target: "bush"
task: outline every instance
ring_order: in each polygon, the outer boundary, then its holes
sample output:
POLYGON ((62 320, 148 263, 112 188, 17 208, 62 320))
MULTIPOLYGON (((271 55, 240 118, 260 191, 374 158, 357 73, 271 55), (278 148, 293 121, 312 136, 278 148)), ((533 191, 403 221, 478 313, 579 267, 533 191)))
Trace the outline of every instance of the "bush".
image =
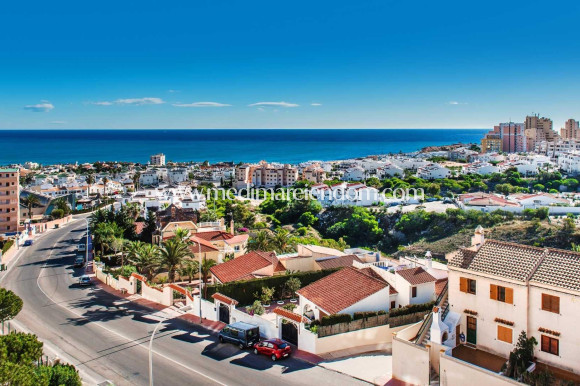
POLYGON ((424 303, 420 304, 411 304, 401 308, 397 308, 389 310, 389 316, 393 317, 396 316, 406 315, 415 313, 420 312, 431 311, 435 304, 434 300, 433 302, 424 303))
POLYGON ((366 319, 370 317, 374 317, 379 315, 383 315, 387 314, 385 310, 381 310, 379 311, 371 311, 359 312, 355 312, 353 315, 353 320, 366 319))
POLYGON ((306 235, 306 234, 308 230, 308 228, 303 226, 303 227, 298 228, 297 231, 298 235, 302 236, 306 235))
POLYGON ((248 305, 253 304, 255 299, 254 294, 261 291, 263 287, 273 287, 275 290, 274 298, 283 298, 284 292, 287 291, 286 284, 289 278, 298 278, 303 287, 330 274, 337 271, 334 269, 330 270, 326 270, 307 272, 299 272, 290 274, 233 282, 222 284, 213 284, 206 287, 207 291, 204 295, 204 299, 210 299, 213 294, 218 292, 237 300, 240 305, 248 305))
POLYGON ((52 209, 51 215, 53 218, 58 219, 63 218, 65 213, 64 214, 64 210, 60 209, 54 209, 53 211, 52 209))
POLYGON ((265 310, 265 309, 259 300, 256 300, 252 305, 246 308, 247 312, 251 314, 252 315, 260 315, 264 314, 265 310))
POLYGON ((341 323, 348 323, 352 321, 352 318, 350 314, 333 314, 325 316, 322 317, 320 325, 322 326, 326 326, 333 325, 341 323))
POLYGON ((2 253, 6 253, 10 247, 14 244, 14 242, 13 240, 9 240, 5 242, 2 247, 2 253))

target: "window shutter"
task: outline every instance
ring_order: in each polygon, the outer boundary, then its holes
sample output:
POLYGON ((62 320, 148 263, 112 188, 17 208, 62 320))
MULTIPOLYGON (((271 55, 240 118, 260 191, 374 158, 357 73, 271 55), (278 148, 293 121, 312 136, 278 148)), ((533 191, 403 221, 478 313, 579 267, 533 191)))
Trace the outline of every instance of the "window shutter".
POLYGON ((467 278, 461 277, 460 278, 460 291, 463 292, 467 292, 467 286, 468 286, 467 282, 467 278))
POLYGON ((547 311, 551 310, 549 302, 549 295, 542 293, 542 297, 541 301, 542 305, 541 306, 542 310, 547 310, 547 311))
POLYGON ((553 296, 552 299, 552 311, 559 314, 560 312, 560 297, 553 296))
POLYGON ((490 287, 490 299, 497 300, 497 285, 491 284, 490 287))
POLYGON ((511 288, 505 288, 505 302, 511 304, 513 304, 513 289, 511 288))

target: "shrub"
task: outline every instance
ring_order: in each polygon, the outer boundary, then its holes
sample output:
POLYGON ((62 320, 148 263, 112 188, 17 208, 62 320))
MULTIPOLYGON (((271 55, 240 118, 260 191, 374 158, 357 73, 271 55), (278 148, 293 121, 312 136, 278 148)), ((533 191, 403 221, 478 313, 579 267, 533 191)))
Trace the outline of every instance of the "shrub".
POLYGON ((379 315, 383 315, 387 314, 385 310, 381 310, 379 311, 371 311, 359 312, 355 312, 353 315, 353 320, 366 319, 370 317, 374 317, 379 315))
POLYGON ((298 278, 303 287, 336 271, 335 268, 330 270, 326 270, 307 272, 300 272, 284 275, 280 275, 243 281, 229 282, 230 283, 208 285, 206 288, 208 292, 203 294, 205 299, 210 299, 213 294, 218 292, 237 300, 240 305, 249 305, 253 303, 255 299, 254 294, 262 290, 262 287, 271 287, 275 288, 275 298, 282 298, 286 289, 286 282, 291 278, 298 278))
POLYGON ((283 304, 282 308, 292 312, 297 306, 298 305, 291 303, 289 303, 284 305, 283 304))
POLYGON ((419 312, 423 312, 432 310, 432 309, 435 304, 434 300, 433 302, 424 303, 420 304, 411 304, 401 308, 397 308, 389 310, 389 314, 391 317, 411 314, 419 312))
POLYGON ((246 309, 250 315, 260 315, 264 314, 265 310, 265 309, 258 299, 252 305, 246 308, 246 309))
POLYGON ((323 316, 320 324, 321 326, 325 326, 332 325, 340 323, 348 323, 352 321, 352 318, 350 314, 330 314, 332 315, 323 316))

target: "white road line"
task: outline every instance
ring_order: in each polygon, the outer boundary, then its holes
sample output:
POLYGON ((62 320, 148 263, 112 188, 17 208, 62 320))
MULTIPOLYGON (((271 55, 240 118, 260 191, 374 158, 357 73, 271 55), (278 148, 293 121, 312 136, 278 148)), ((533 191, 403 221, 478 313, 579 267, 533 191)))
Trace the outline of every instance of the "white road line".
MULTIPOLYGON (((202 376, 215 383, 224 386, 228 386, 212 377, 186 365, 175 360, 169 357, 154 350, 151 351, 155 354, 165 359, 190 371, 202 376)), ((93 324, 130 342, 134 342, 135 341, 109 328, 104 326, 97 322, 91 322, 88 324, 93 324)), ((72 309, 58 302, 54 302, 57 306, 61 307, 66 310, 79 317, 86 319, 86 317, 72 309)), ((57 243, 59 243, 66 234, 62 236, 54 243, 50 253, 42 268, 45 268, 48 262, 51 258, 52 254, 57 243)), ((50 298, 40 285, 39 280, 42 277, 39 275, 37 279, 37 285, 41 292, 50 300, 50 298)), ((138 343, 137 346, 149 351, 148 345, 142 343, 138 343)))

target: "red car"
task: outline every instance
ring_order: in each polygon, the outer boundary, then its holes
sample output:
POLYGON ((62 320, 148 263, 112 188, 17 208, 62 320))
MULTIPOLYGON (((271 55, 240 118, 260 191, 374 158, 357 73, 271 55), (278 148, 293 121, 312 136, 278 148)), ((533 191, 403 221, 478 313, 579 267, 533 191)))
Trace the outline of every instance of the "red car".
POLYGON ((278 339, 270 339, 259 342, 254 345, 254 354, 261 354, 270 356, 273 361, 290 356, 291 348, 289 344, 282 340, 278 339))

